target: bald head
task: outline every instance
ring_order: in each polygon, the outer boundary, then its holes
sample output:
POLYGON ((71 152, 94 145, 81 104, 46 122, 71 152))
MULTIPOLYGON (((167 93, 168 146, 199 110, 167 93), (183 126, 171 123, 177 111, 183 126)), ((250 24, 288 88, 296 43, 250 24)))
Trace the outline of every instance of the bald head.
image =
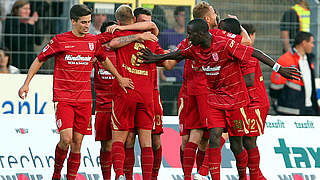
POLYGON ((116 10, 115 14, 116 20, 119 21, 120 26, 121 25, 125 25, 132 24, 134 21, 134 17, 131 7, 127 5, 122 5, 116 10))

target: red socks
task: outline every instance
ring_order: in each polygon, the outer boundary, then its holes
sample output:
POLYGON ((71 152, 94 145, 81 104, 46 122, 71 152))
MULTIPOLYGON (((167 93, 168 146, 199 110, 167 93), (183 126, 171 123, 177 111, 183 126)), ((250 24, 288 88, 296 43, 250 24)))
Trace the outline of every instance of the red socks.
POLYGON ((154 161, 153 164, 152 176, 152 180, 157 180, 157 178, 160 167, 162 159, 162 146, 160 146, 160 148, 156 150, 153 150, 154 161))
POLYGON ((125 155, 124 168, 123 170, 125 174, 127 180, 132 180, 133 178, 133 169, 135 161, 135 159, 134 148, 125 148, 125 155))
POLYGON ((211 175, 212 179, 215 180, 220 180, 220 173, 221 157, 221 152, 220 148, 209 148, 209 154, 208 158, 209 162, 209 168, 211 175))
POLYGON ((142 168, 143 180, 151 180, 152 175, 153 163, 153 152, 152 147, 143 147, 141 151, 141 162, 142 168))
POLYGON ((112 159, 111 152, 104 152, 100 151, 100 163, 103 176, 103 179, 106 180, 110 180, 111 178, 111 171, 112 159))
POLYGON ((123 169, 124 165, 125 155, 124 144, 121 142, 114 142, 112 145, 112 157, 113 167, 116 174, 116 180, 120 175, 124 175, 123 169))
POLYGON ((201 166, 202 166, 205 156, 206 151, 202 151, 199 149, 198 149, 196 158, 197 170, 199 171, 201 166))
POLYGON ((61 177, 61 170, 63 167, 64 159, 65 161, 68 151, 69 150, 65 150, 65 151, 60 148, 59 149, 58 143, 55 150, 55 159, 54 170, 53 177, 51 178, 56 179, 60 179, 61 177))
POLYGON ((80 164, 81 153, 80 155, 80 153, 76 153, 70 152, 67 164, 67 179, 70 180, 75 180, 80 164))
POLYGON ((236 161, 237 171, 238 169, 239 180, 245 180, 247 179, 246 174, 246 169, 248 162, 248 155, 246 150, 245 148, 242 152, 237 155, 235 155, 236 161))
POLYGON ((248 153, 248 166, 250 173, 250 179, 265 179, 260 171, 259 165, 260 161, 260 156, 259 152, 258 147, 251 149, 247 151, 248 153))
POLYGON ((196 151, 198 147, 198 145, 194 143, 190 142, 188 142, 185 147, 184 152, 183 166, 184 174, 184 179, 187 180, 191 180, 191 175, 195 159, 196 151))

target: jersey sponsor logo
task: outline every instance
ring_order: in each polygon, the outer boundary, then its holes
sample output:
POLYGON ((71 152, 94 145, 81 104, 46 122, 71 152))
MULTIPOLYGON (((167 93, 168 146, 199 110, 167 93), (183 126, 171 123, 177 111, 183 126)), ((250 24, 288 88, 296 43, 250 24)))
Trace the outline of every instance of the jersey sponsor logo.
POLYGON ((43 48, 42 52, 46 52, 49 48, 50 46, 48 44, 47 46, 43 48))
POLYGON ((219 59, 219 57, 217 53, 215 51, 213 54, 212 52, 212 57, 214 61, 218 61, 219 59))
POLYGON ((148 71, 136 69, 134 68, 132 68, 124 64, 121 66, 123 67, 129 72, 135 74, 141 75, 148 76, 148 71))
POLYGON ((208 66, 206 67, 202 66, 202 71, 204 71, 206 75, 210 76, 213 75, 218 75, 221 68, 221 66, 217 66, 213 67, 208 66))
POLYGON ((94 43, 88 43, 89 47, 89 48, 92 52, 94 49, 94 43))
POLYGON ((79 61, 77 60, 84 61, 90 61, 92 57, 89 56, 85 57, 84 57, 80 55, 74 56, 70 55, 66 55, 65 58, 65 60, 72 61, 79 61))

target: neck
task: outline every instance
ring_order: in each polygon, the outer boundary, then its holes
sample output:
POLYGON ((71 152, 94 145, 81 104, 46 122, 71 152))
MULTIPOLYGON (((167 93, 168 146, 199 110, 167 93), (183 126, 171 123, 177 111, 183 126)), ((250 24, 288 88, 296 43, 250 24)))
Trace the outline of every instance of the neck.
POLYGON ((302 46, 296 46, 295 48, 300 56, 304 56, 306 54, 302 46))
POLYGON ((0 73, 8 73, 9 71, 8 67, 4 66, 0 66, 0 73))
POLYGON ((84 37, 85 35, 86 34, 81 34, 78 32, 74 30, 76 29, 73 29, 72 32, 76 37, 84 37))
POLYGON ((200 44, 201 48, 206 49, 210 48, 211 46, 212 36, 209 32, 208 35, 204 37, 205 41, 204 39, 203 43, 200 44))

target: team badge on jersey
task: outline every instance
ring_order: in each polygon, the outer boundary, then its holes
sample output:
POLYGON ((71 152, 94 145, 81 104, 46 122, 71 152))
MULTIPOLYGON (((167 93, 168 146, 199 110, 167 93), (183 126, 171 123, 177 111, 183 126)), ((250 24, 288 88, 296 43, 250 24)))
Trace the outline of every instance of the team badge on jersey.
POLYGON ((89 44, 89 48, 92 52, 94 49, 94 43, 88 43, 89 44))
POLYGON ((217 53, 215 51, 213 54, 212 52, 212 57, 214 61, 218 61, 219 59, 219 57, 217 53))

